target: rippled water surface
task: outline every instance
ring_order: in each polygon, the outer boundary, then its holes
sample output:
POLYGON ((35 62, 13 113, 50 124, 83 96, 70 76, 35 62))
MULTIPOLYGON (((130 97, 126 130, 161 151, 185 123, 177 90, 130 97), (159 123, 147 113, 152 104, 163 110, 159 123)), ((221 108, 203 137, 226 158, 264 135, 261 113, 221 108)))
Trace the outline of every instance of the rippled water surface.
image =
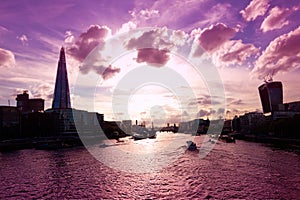
MULTIPOLYGON (((237 141, 237 144, 218 142, 213 149, 205 158, 200 159, 197 152, 186 152, 183 148, 178 148, 171 151, 159 152, 146 161, 140 160, 127 160, 133 158, 115 155, 117 159, 110 158, 115 166, 120 164, 120 168, 111 168, 96 159, 83 147, 53 151, 33 150, 24 150, 1 153, 0 158, 1 165, 0 174, 0 199, 48 199, 74 199, 78 198, 99 199, 105 198, 110 199, 118 198, 139 199, 176 199, 180 198, 189 199, 271 199, 300 199, 300 157, 297 153, 276 149, 259 144, 242 141, 237 141), (126 171, 126 163, 132 162, 143 167, 151 168, 151 162, 160 162, 166 157, 176 158, 161 169, 147 173, 126 171)), ((122 151, 129 155, 132 149, 144 151, 154 151, 168 142, 168 136, 159 136, 165 139, 133 141, 128 140, 121 144, 117 143, 113 146, 122 145, 122 151)), ((94 150, 101 149, 103 155, 115 156, 110 153, 112 141, 105 141, 104 143, 94 146, 94 150)), ((199 146, 203 136, 196 139, 199 146)))

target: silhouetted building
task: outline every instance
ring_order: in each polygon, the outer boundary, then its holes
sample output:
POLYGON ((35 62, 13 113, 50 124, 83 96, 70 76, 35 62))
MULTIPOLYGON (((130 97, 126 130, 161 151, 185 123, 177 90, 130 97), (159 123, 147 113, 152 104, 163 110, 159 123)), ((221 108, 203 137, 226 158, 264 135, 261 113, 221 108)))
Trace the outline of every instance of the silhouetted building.
POLYGON ((241 130, 240 122, 240 118, 237 116, 235 116, 232 121, 232 127, 233 131, 238 132, 241 130))
POLYGON ((56 136, 55 125, 56 122, 54 117, 51 114, 43 112, 44 113, 38 112, 34 112, 32 113, 28 113, 22 114, 20 120, 21 134, 21 138, 36 138, 49 137, 56 136))
POLYGON ((11 139, 16 138, 19 136, 20 130, 20 113, 17 107, 9 106, 0 106, 0 140, 11 139))
POLYGON ((123 120, 122 123, 121 127, 123 131, 127 134, 131 134, 132 132, 132 120, 123 120))
POLYGON ((58 135, 62 135, 66 136, 71 135, 76 135, 79 133, 85 135, 91 135, 95 134, 100 129, 99 125, 103 127, 104 121, 104 115, 94 112, 90 112, 71 108, 70 95, 69 90, 68 77, 67 73, 65 52, 63 46, 60 51, 56 78, 52 108, 45 111, 45 113, 51 116, 51 120, 54 125, 54 132, 58 135))
POLYGON ((76 133, 76 130, 73 115, 73 111, 71 107, 69 87, 67 71, 66 64, 66 60, 64 48, 62 47, 60 50, 60 54, 58 64, 56 78, 54 93, 52 105, 52 109, 45 110, 47 111, 45 112, 52 116, 54 122, 55 128, 54 128, 56 133, 58 134, 63 133, 65 134, 70 133, 76 133))
POLYGON ((17 103, 17 107, 21 112, 22 113, 39 112, 45 111, 44 110, 44 99, 39 98, 29 99, 29 95, 26 90, 25 92, 24 90, 23 94, 18 94, 16 99, 17 103))
POLYGON ((280 110, 280 107, 283 103, 283 96, 282 83, 280 82, 267 82, 258 87, 263 110, 263 113, 268 113, 280 110))
POLYGON ((222 133, 223 134, 227 134, 232 132, 232 120, 225 120, 224 123, 222 130, 221 134, 222 133))
POLYGON ((266 119, 263 113, 253 112, 248 112, 250 113, 245 113, 244 115, 239 117, 239 121, 240 131, 242 134, 252 134, 256 132, 257 127, 263 125, 266 119))
POLYGON ((285 108, 287 111, 296 112, 300 112, 300 101, 295 101, 297 102, 292 102, 286 103, 284 104, 285 108))
POLYGON ((197 135, 202 134, 206 134, 210 125, 210 121, 209 119, 203 120, 205 119, 195 119, 190 121, 184 122, 180 122, 179 127, 178 129, 177 127, 177 131, 185 133, 191 133, 197 135))
MULTIPOLYGON (((107 138, 112 139, 116 139, 121 137, 125 137, 127 134, 120 128, 121 126, 121 121, 104 121, 102 128, 107 138)), ((135 130, 136 127, 142 127, 138 125, 133 125, 132 128, 132 130, 135 130)))
POLYGON ((100 129, 100 125, 101 127, 104 123, 104 116, 105 115, 94 112, 90 112, 82 110, 73 109, 69 108, 70 109, 49 109, 45 111, 45 113, 52 117, 50 122, 53 122, 54 131, 56 135, 77 135, 77 133, 79 133, 83 135, 95 135, 100 129))
POLYGON ((264 113, 271 113, 270 117, 274 120, 278 119, 291 118, 295 115, 300 113, 300 101, 296 102, 284 103, 283 105, 283 94, 282 83, 280 82, 267 82, 259 86, 259 92, 264 113))
POLYGON ((70 97, 69 87, 68 80, 66 64, 66 60, 64 48, 62 47, 60 51, 60 56, 59 58, 57 72, 55 85, 54 96, 52 105, 52 109, 62 109, 71 108, 70 97))

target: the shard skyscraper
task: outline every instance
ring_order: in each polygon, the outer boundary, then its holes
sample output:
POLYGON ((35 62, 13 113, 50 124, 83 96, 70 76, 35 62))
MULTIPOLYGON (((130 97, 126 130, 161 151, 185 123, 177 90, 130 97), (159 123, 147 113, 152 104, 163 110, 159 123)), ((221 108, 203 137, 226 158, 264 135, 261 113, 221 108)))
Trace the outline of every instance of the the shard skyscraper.
POLYGON ((68 80, 66 64, 65 52, 63 46, 60 51, 60 56, 59 58, 57 72, 55 86, 54 95, 52 105, 52 109, 62 109, 71 108, 70 97, 69 87, 68 80))

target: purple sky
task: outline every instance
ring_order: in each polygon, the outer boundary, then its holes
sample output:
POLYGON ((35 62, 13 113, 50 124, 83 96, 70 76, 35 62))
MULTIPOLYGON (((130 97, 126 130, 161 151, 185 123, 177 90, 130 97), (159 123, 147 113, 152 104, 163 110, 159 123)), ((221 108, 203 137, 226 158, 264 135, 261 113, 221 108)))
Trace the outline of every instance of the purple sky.
MULTIPOLYGON (((105 0, 85 1, 36 1, 32 0, 14 1, 3 0, 0 5, 0 96, 0 105, 7 105, 9 99, 13 106, 16 94, 25 89, 29 91, 31 97, 41 97, 46 99, 46 109, 51 105, 59 51, 61 46, 66 47, 71 93, 79 73, 85 73, 94 72, 101 75, 105 83, 99 90, 104 102, 95 111, 109 115, 102 106, 109 103, 113 88, 117 84, 118 76, 125 68, 120 61, 115 64, 97 67, 85 67, 81 64, 94 47, 104 45, 110 37, 130 29, 146 27, 165 27, 174 31, 174 36, 180 39, 187 37, 193 39, 193 47, 190 52, 196 57, 202 55, 203 48, 218 69, 225 88, 227 117, 250 111, 262 110, 257 89, 267 75, 273 75, 273 79, 284 81, 284 102, 300 100, 299 72, 300 62, 300 2, 293 0, 250 0, 244 1, 228 0, 224 1, 210 0, 194 0, 184 1, 180 0, 134 1, 105 0)), ((175 63, 173 57, 169 55, 169 50, 141 49, 133 54, 135 64, 156 62, 161 67, 167 64, 175 63)), ((163 33, 155 31, 140 38, 135 38, 128 42, 126 47, 130 50, 136 48, 136 44, 147 41, 151 43, 163 33)), ((198 93, 196 102, 203 105, 199 110, 199 115, 203 117, 209 116, 214 111, 204 106, 209 98, 206 94, 198 93)), ((180 45, 174 41, 173 45, 179 49, 180 45)), ((141 116, 146 111, 139 109, 141 116)), ((189 75, 185 74, 185 78, 189 79, 189 75)), ((152 93, 159 94, 159 90, 152 93)))

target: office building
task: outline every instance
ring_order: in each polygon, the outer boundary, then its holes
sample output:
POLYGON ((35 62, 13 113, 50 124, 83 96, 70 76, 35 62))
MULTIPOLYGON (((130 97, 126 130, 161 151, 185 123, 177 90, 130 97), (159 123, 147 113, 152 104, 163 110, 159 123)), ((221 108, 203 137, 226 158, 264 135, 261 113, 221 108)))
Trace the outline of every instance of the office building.
POLYGON ((17 107, 9 106, 0 106, 0 140, 11 139, 16 138, 19 136, 20 126, 20 112, 18 108, 17 107))
POLYGON ((279 111, 283 104, 283 94, 282 83, 280 82, 267 82, 263 84, 258 88, 262 105, 263 111, 263 113, 272 113, 275 111, 279 111))
POLYGON ((56 78, 54 93, 54 96, 52 105, 52 109, 64 109, 71 108, 70 97, 69 87, 68 80, 66 64, 66 60, 64 48, 62 47, 60 51, 60 55, 59 58, 57 71, 56 78))
POLYGON ((25 90, 22 94, 18 94, 16 99, 17 103, 17 107, 23 114, 26 113, 36 112, 40 112, 44 111, 44 99, 38 98, 29 99, 29 96, 28 91, 25 90))

